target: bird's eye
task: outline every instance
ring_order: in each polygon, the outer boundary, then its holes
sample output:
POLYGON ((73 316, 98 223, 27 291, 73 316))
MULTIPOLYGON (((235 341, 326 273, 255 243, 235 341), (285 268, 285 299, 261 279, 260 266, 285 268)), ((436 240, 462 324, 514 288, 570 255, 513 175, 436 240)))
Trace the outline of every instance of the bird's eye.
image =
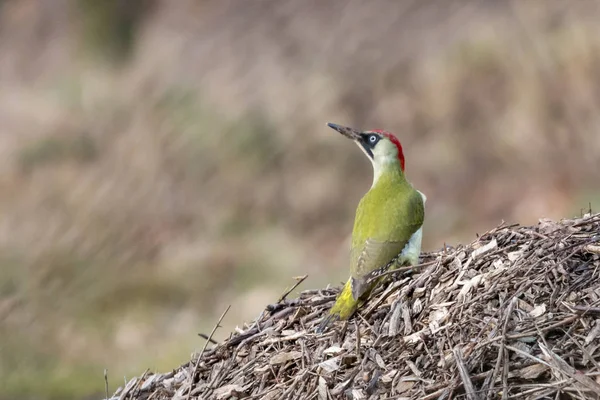
POLYGON ((377 142, 378 138, 376 135, 370 135, 368 140, 369 140, 370 143, 373 144, 377 142))

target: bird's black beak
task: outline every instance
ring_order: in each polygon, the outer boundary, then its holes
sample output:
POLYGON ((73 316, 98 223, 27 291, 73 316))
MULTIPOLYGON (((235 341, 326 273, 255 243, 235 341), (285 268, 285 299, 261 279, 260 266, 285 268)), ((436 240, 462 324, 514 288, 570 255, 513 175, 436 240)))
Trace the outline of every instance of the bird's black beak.
POLYGON ((348 138, 352 139, 370 159, 373 159, 373 153, 371 149, 365 140, 365 135, 361 132, 352 128, 347 127, 332 123, 327 123, 327 126, 335 130, 343 135, 348 138))
POLYGON ((327 123, 327 127, 328 126, 333 129, 340 133, 346 137, 356 141, 360 141, 362 139, 359 131, 356 130, 351 128, 332 123, 327 123))

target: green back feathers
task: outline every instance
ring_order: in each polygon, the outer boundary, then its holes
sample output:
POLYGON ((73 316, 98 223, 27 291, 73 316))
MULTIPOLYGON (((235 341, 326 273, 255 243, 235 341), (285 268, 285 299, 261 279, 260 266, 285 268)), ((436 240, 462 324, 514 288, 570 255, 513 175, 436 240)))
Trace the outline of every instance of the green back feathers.
POLYGON ((401 171, 394 169, 387 169, 379 178, 371 189, 361 200, 357 209, 352 239, 351 254, 351 275, 356 282, 356 288, 352 288, 355 299, 363 291, 360 278, 380 268, 384 267, 402 251, 414 233, 422 226, 424 217, 424 209, 423 200, 419 192, 415 190, 405 178, 401 171))

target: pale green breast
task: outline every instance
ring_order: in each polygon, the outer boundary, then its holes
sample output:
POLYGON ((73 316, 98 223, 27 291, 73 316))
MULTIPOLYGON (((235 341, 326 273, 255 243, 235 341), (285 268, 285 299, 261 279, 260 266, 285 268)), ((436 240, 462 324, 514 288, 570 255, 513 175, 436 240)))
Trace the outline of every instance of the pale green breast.
POLYGON ((423 198, 400 173, 391 173, 382 175, 371 189, 361 200, 357 209, 352 239, 351 258, 351 274, 354 278, 358 278, 385 266, 401 252, 412 236, 423 225, 424 213, 423 198))

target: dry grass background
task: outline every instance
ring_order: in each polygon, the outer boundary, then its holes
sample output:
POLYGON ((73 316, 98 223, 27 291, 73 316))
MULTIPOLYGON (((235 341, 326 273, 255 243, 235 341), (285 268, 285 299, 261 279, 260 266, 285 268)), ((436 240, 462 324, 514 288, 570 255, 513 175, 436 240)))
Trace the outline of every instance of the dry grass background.
POLYGON ((257 313, 277 297, 293 275, 310 274, 305 287, 318 287, 345 279, 348 237, 356 204, 369 185, 371 169, 354 146, 324 127, 327 120, 363 128, 385 128, 399 134, 407 154, 407 173, 414 184, 429 196, 424 249, 469 240, 503 220, 528 224, 542 217, 558 218, 578 214, 581 208, 600 208, 600 76, 600 2, 561 2, 387 1, 365 2, 134 0, 128 2, 80 0, 2 0, 0 10, 0 398, 76 398, 103 391, 102 369, 107 368, 114 388, 125 374, 137 374, 141 367, 170 368, 203 344, 195 332, 208 330, 228 303, 233 305, 221 334, 257 313))

